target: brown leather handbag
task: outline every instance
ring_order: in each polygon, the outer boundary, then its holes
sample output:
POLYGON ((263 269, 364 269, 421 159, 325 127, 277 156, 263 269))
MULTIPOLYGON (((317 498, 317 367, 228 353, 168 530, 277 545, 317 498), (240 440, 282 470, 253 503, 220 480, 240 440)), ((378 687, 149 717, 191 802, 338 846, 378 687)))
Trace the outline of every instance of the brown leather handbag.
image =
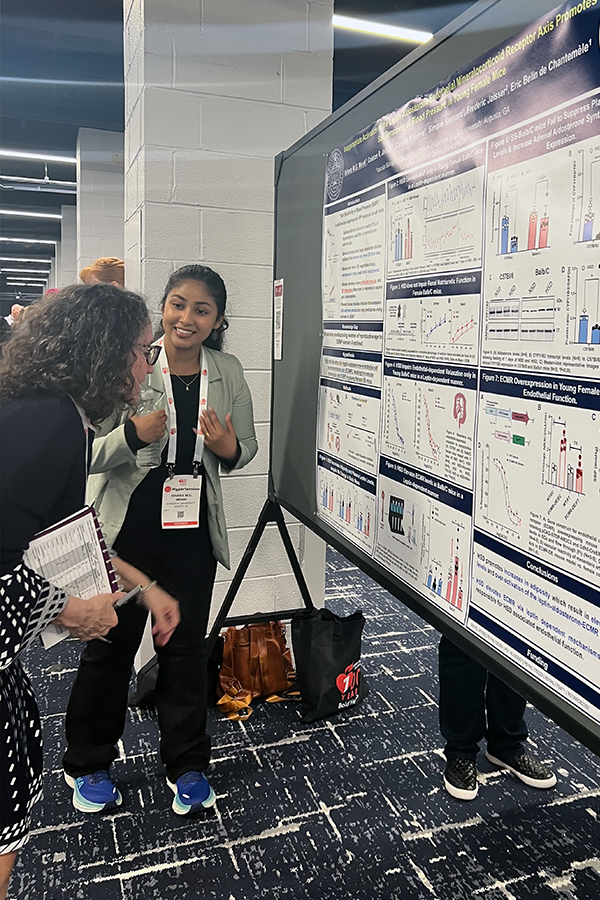
POLYGON ((252 712, 250 705, 254 698, 265 697, 268 703, 295 697, 293 688, 295 678, 290 651, 286 644, 284 628, 280 620, 266 623, 251 624, 239 629, 232 626, 226 630, 219 680, 217 708, 231 719, 238 720, 248 719, 252 712))

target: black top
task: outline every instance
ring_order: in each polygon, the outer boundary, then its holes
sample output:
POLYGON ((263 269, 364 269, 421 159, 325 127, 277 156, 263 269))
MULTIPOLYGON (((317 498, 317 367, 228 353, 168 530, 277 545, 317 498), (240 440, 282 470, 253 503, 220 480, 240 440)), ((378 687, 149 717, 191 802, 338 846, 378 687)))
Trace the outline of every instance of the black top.
MULTIPOLYGON (((138 554, 142 552, 165 552, 174 547, 180 548, 189 544, 195 548, 208 544, 211 548, 208 527, 206 485, 203 477, 200 506, 200 524, 198 528, 184 529, 162 529, 161 519, 162 487, 168 476, 166 463, 168 451, 168 443, 163 450, 161 465, 149 471, 131 495, 125 519, 115 543, 115 548, 125 556, 138 554)), ((191 474, 196 438, 193 428, 198 426, 199 378, 186 390, 184 384, 172 378, 173 393, 177 422, 177 449, 175 467, 175 474, 191 474)), ((205 475, 201 466, 200 474, 205 475)))
POLYGON ((0 408, 0 507, 1 511, 0 560, 2 574, 12 571, 21 561, 24 553, 35 534, 79 510, 84 506, 86 477, 85 466, 85 433, 80 415, 70 397, 40 391, 4 402, 0 408))

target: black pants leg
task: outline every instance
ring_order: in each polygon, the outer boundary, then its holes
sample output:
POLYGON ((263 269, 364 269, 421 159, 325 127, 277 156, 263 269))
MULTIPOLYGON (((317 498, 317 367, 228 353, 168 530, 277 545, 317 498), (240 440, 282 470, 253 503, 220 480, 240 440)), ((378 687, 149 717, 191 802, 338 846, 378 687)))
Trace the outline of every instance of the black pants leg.
POLYGON ((445 637, 441 638, 439 649, 439 672, 440 694, 439 703, 440 729, 446 741, 445 754, 447 759, 462 758, 475 759, 482 739, 487 738, 489 750, 494 755, 511 756, 521 751, 528 732, 523 716, 526 701, 445 637))
MULTIPOLYGON (((217 563, 212 554, 190 547, 146 557, 121 554, 124 559, 158 581, 180 604, 181 622, 164 648, 158 648, 159 666, 156 699, 161 735, 161 754, 172 782, 187 770, 205 770, 210 762, 210 739, 206 734, 206 665, 205 636, 217 563)), ((123 733, 132 665, 143 634, 146 618, 145 610, 133 602, 119 610, 119 624, 107 635, 111 643, 91 641, 84 652, 68 706, 66 724, 68 748, 63 758, 64 769, 74 777, 107 768, 117 755, 115 746, 123 733)))
POLYGON ((527 701, 491 673, 488 673, 486 693, 487 726, 486 735, 488 749, 491 754, 504 759, 508 759, 517 755, 524 750, 524 743, 527 738, 528 730, 523 717, 527 701))
POLYGON ((66 734, 68 747, 63 757, 63 767, 70 776, 77 777, 108 768, 117 755, 116 745, 123 733, 127 708, 129 685, 134 658, 141 641, 147 618, 147 611, 133 602, 122 607, 118 612, 119 622, 107 635, 110 644, 96 640, 88 643, 81 657, 78 673, 69 700, 66 717, 66 734))
POLYGON ((161 738, 160 749, 169 780, 173 782, 186 771, 206 771, 210 761, 210 738, 206 733, 207 703, 207 664, 205 640, 217 562, 211 554, 185 550, 166 554, 161 563, 160 584, 180 602, 181 622, 166 646, 158 649, 159 668, 156 690, 156 700, 161 738))

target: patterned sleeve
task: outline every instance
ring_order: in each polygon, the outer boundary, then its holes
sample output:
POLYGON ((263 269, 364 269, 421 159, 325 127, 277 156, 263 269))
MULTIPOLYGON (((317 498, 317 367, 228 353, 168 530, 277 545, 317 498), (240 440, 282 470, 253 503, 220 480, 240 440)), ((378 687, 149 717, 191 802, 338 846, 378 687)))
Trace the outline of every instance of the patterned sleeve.
POLYGON ((32 644, 35 640, 62 611, 68 600, 68 594, 50 583, 21 562, 14 570, 0 577, 0 671, 9 666, 22 651, 32 644))

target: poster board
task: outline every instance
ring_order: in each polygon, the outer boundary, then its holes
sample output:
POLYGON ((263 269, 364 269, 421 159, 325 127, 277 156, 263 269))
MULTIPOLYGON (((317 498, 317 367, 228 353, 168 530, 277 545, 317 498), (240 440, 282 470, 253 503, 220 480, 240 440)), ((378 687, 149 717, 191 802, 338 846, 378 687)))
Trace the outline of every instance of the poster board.
POLYGON ((551 9, 549 3, 482 0, 277 159, 275 278, 283 280, 285 294, 273 378, 270 496, 598 753, 600 749, 600 184, 600 3, 592 0, 551 9))

